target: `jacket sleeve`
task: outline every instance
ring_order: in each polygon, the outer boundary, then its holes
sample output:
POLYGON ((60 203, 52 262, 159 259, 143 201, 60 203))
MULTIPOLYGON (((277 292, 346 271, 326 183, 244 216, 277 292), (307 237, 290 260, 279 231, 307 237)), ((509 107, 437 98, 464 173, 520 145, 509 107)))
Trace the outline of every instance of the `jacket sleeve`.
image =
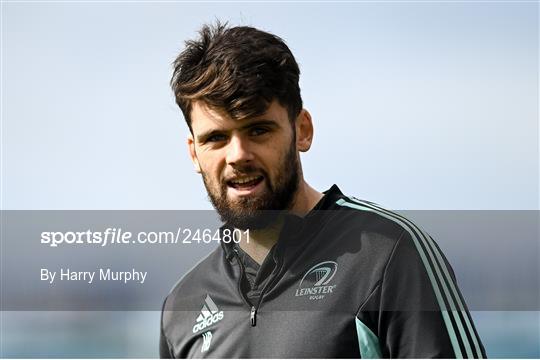
POLYGON ((163 329, 163 317, 165 309, 165 305, 167 300, 167 298, 166 298, 163 303, 162 309, 160 317, 160 329, 159 350, 159 357, 163 359, 167 359, 174 358, 167 339, 163 329))
POLYGON ((453 272, 441 251, 428 234, 415 227, 411 227, 403 232, 400 238, 396 243, 388 261, 382 278, 369 298, 357 314, 357 328, 361 354, 364 341, 364 353, 376 357, 405 358, 485 358, 485 352, 465 303, 457 286, 453 272))
POLYGON ((160 334, 159 354, 160 359, 168 359, 173 358, 171 354, 167 340, 162 330, 161 329, 160 334))

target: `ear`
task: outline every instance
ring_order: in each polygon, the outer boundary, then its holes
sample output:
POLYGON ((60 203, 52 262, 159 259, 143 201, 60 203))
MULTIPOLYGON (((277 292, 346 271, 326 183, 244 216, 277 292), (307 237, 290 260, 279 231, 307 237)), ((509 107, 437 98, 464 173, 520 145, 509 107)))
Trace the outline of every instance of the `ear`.
POLYGON ((295 124, 296 124, 296 141, 297 149, 302 152, 307 152, 310 148, 312 143, 314 131, 312 121, 311 115, 306 109, 302 109, 299 115, 297 116, 295 124))
POLYGON ((194 141, 193 136, 192 134, 189 134, 187 141, 188 148, 190 156, 194 166, 197 173, 201 173, 201 169, 200 166, 195 149, 195 145, 194 141))

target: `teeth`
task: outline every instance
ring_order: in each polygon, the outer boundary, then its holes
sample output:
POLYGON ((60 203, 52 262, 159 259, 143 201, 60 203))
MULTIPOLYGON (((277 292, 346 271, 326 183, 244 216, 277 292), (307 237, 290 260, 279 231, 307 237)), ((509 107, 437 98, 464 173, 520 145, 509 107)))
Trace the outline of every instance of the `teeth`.
POLYGON ((230 181, 234 184, 244 184, 250 182, 259 178, 258 176, 251 176, 249 177, 241 178, 230 181))

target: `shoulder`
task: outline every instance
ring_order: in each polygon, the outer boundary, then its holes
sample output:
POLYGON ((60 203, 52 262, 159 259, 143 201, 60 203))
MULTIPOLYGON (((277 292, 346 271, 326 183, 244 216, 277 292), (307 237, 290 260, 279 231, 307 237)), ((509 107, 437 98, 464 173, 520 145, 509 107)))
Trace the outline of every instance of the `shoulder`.
POLYGON ((337 217, 343 228, 351 228, 356 231, 367 232, 380 235, 380 236, 393 239, 397 241, 409 227, 409 220, 397 213, 381 206, 373 202, 359 199, 352 196, 347 196, 343 195, 335 200, 335 207, 341 214, 337 217))
POLYGON ((371 238, 376 238, 380 242, 382 238, 386 244, 393 251, 415 253, 420 257, 424 256, 426 247, 439 249, 432 237, 418 224, 402 214, 379 205, 373 202, 343 195, 336 200, 337 207, 346 211, 347 215, 343 216, 344 220, 342 225, 364 233, 369 233, 371 238))
MULTIPOLYGON (((375 203, 345 196, 337 201, 338 205, 348 208, 356 212, 356 216, 368 216, 372 219, 371 224, 366 228, 377 228, 379 234, 388 234, 393 233, 393 236, 386 236, 389 252, 385 273, 395 273, 402 282, 405 274, 414 272, 425 275, 427 280, 433 284, 437 281, 444 281, 448 283, 455 283, 455 276, 452 268, 441 249, 432 236, 419 225, 403 215, 385 208, 375 203)), ((419 276, 413 276, 415 280, 419 276)))

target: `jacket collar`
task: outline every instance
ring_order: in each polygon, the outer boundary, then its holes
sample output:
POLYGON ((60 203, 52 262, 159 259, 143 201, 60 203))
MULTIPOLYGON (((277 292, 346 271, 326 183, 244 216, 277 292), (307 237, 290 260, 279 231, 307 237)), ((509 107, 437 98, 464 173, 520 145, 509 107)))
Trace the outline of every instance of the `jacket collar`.
MULTIPOLYGON (((291 246, 295 247, 299 246, 310 237, 310 235, 315 233, 329 220, 325 214, 325 210, 331 210, 336 209, 336 201, 340 198, 344 196, 338 186, 334 184, 331 188, 323 192, 324 195, 311 211, 303 217, 290 213, 284 214, 284 224, 279 237, 276 251, 274 254, 277 258, 285 248, 291 246)), ((234 255, 233 244, 221 242, 221 244, 226 256, 230 260, 234 255)), ((232 228, 225 223, 221 229, 232 228)))

